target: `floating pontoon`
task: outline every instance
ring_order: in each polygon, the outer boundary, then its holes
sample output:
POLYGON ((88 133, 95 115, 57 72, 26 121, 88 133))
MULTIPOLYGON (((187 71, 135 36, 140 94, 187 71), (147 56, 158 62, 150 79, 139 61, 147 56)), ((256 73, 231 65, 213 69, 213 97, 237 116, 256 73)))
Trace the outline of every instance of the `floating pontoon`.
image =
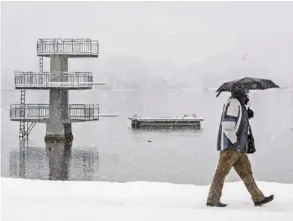
POLYGON ((182 128, 199 129, 201 128, 201 121, 204 121, 204 119, 196 116, 196 114, 192 114, 192 116, 185 115, 182 117, 139 117, 136 115, 132 115, 134 116, 127 119, 131 120, 131 126, 133 129, 146 128, 161 128, 178 129, 182 128))

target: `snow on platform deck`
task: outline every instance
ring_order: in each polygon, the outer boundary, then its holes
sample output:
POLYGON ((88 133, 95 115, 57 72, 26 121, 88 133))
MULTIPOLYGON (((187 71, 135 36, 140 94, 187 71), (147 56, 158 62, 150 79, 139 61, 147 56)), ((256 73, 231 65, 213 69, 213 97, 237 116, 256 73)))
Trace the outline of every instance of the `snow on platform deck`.
POLYGON ((275 200, 263 207, 254 207, 252 203, 249 195, 242 182, 230 183, 226 183, 224 187, 222 201, 229 204, 227 208, 209 208, 205 206, 205 202, 208 192, 209 186, 181 185, 166 183, 136 182, 124 183, 120 183, 77 181, 56 181, 26 180, 11 178, 1 178, 2 184, 2 208, 1 215, 3 221, 19 221, 23 220, 36 221, 78 221, 82 220, 87 221, 94 221, 98 220, 107 221, 165 221, 273 221, 293 221, 293 184, 285 184, 258 182, 259 186, 266 195, 275 194, 275 200))

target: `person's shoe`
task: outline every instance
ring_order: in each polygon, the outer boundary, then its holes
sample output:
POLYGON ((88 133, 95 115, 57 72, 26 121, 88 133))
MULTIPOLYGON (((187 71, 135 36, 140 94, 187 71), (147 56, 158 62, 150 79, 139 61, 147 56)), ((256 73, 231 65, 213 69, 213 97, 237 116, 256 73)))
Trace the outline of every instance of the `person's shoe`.
POLYGON ((225 207, 228 205, 220 202, 217 203, 207 203, 205 204, 209 207, 225 207))
POLYGON ((256 206, 261 206, 272 201, 274 199, 274 195, 269 195, 271 196, 265 197, 262 201, 254 202, 255 207, 256 206))

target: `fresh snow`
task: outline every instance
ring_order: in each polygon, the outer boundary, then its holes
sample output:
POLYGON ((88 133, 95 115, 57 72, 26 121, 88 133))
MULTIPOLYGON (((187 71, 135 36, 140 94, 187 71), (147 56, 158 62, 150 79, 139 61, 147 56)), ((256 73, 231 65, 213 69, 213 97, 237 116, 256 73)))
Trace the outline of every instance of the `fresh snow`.
POLYGON ((1 178, 2 186, 2 207, 1 216, 3 221, 46 221, 88 221, 92 220, 111 221, 123 220, 130 221, 211 221, 270 221, 274 220, 279 221, 293 221, 293 184, 287 184, 258 182, 259 186, 266 195, 275 194, 275 200, 272 202, 262 207, 254 207, 249 195, 242 182, 226 183, 223 190, 222 202, 228 203, 228 207, 224 208, 212 208, 204 206, 209 188, 209 186, 184 185, 165 183, 141 182, 117 183, 91 181, 59 181, 29 180, 13 178, 1 178))

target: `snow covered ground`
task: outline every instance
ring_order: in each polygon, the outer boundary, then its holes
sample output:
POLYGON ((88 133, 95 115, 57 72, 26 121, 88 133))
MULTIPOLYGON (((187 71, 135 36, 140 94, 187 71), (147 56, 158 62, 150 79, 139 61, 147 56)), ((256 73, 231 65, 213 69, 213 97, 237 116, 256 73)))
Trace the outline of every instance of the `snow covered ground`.
POLYGON ((227 208, 206 208, 205 201, 209 186, 181 185, 166 183, 137 182, 125 183, 119 183, 76 181, 56 181, 26 180, 10 178, 1 178, 2 184, 2 207, 1 216, 3 221, 46 221, 88 221, 92 220, 111 221, 123 220, 130 221, 161 221, 165 220, 170 221, 176 220, 185 221, 251 221, 293 221, 293 184, 284 184, 259 182, 259 185, 266 195, 275 194, 275 200, 263 207, 254 207, 246 190, 242 182, 230 183, 225 183, 223 194, 222 201, 229 204, 227 208))

